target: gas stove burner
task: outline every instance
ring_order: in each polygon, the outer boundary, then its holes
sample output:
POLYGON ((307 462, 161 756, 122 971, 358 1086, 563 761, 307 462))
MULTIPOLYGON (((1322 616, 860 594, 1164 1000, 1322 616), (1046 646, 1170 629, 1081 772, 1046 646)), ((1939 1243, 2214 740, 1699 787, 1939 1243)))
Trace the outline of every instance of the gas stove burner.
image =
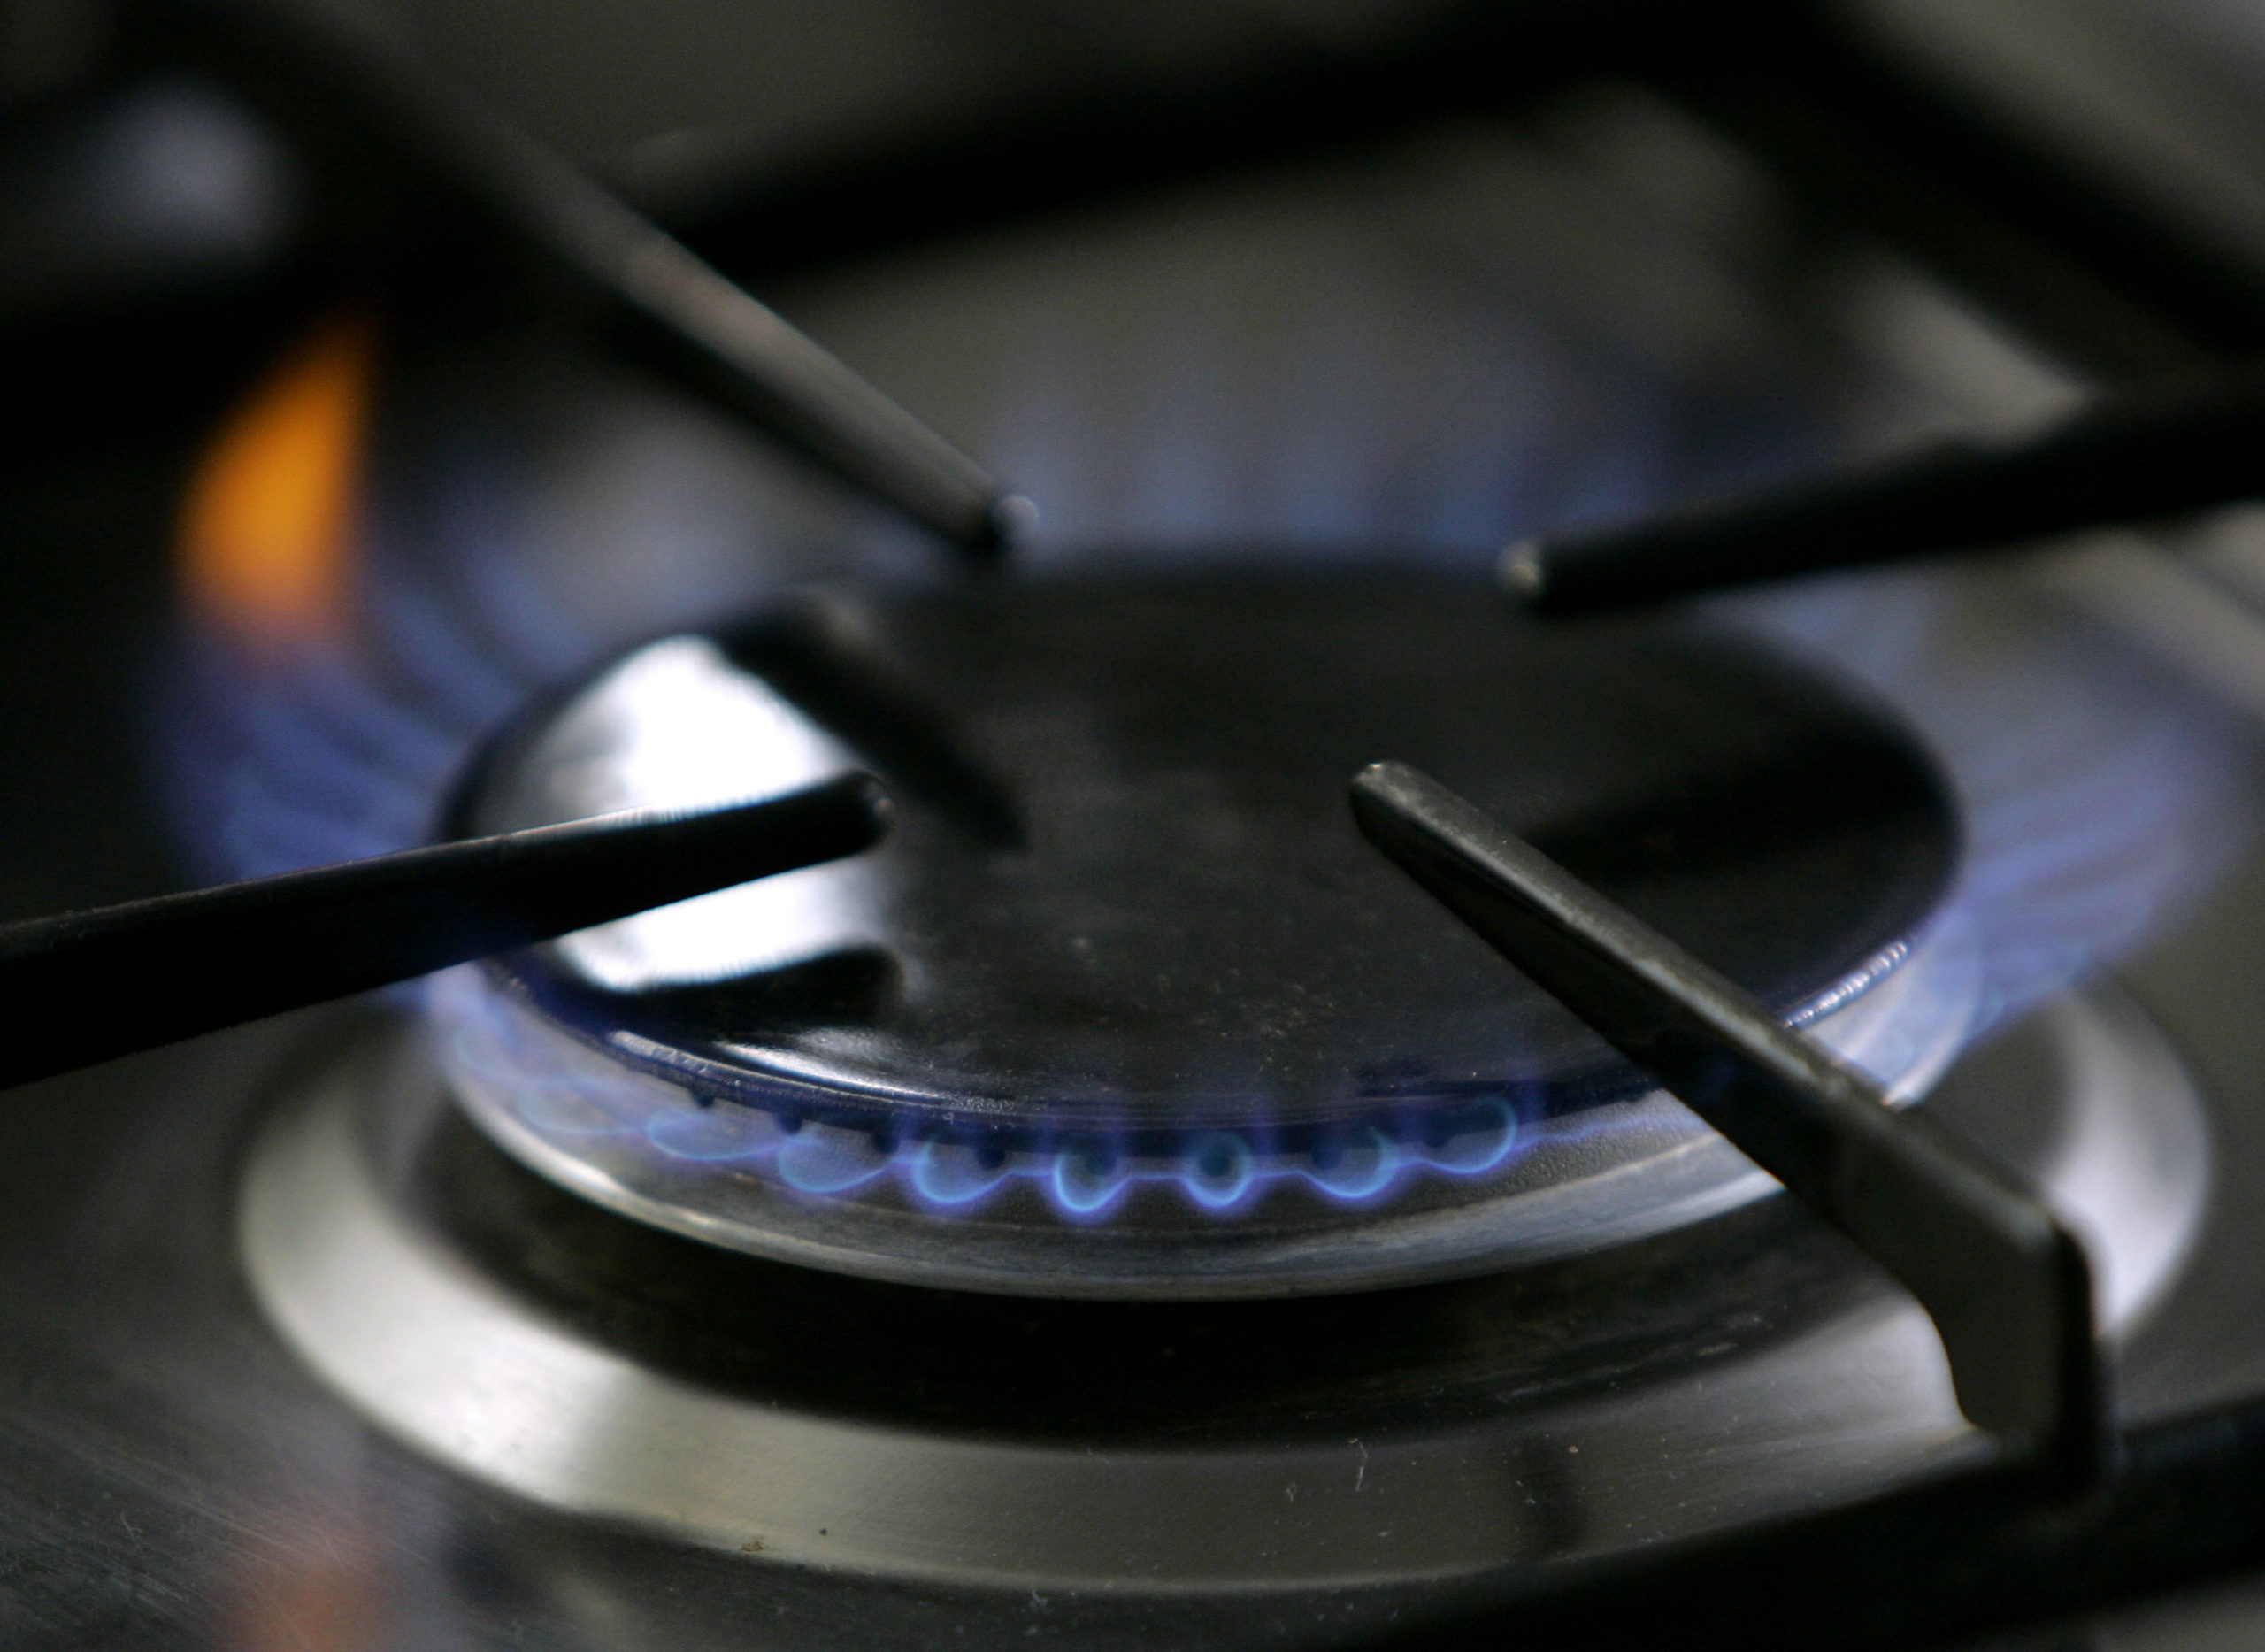
POLYGON ((1350 830, 1344 778, 1380 752, 1428 764, 1609 894, 1909 1095, 1932 1080, 1966 1031, 1974 983, 1955 928, 1930 925, 1955 866, 1956 823, 1932 763, 1896 726, 1833 683, 1752 648, 1652 622, 1555 633, 1508 620, 1474 582, 1375 569, 1359 573, 1125 573, 813 596, 732 633, 664 640, 630 655, 505 743, 459 805, 460 825, 484 832, 621 809, 672 809, 779 791, 855 765, 879 771, 901 802, 900 825, 878 853, 687 903, 442 979, 431 1000, 457 1092, 486 1132, 535 1169, 622 1212, 725 1246, 857 1273, 1007 1292, 1079 1295, 1264 1295, 1382 1284, 1622 1242, 1751 1200, 1773 1184, 1611 1055, 1539 989, 1516 989, 1476 941, 1447 931, 1350 830))

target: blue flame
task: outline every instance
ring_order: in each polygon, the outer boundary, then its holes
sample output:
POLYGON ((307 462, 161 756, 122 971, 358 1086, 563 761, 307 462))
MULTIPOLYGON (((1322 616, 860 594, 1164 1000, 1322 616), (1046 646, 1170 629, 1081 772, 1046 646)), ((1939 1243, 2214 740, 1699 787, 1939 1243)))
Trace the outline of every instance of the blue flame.
POLYGON ((2253 746, 2230 710, 2207 703, 2113 639, 2015 587, 2019 570, 1980 566, 1956 570, 1900 569, 1827 579, 1719 602, 1722 616, 1866 684, 1932 747, 1953 785, 1966 827, 1968 853, 1947 909, 1974 936, 1982 964, 1975 1034, 2130 952, 2224 872, 2253 831, 2253 746))
MULTIPOLYGON (((760 1176, 794 1195, 833 1197, 888 1189, 906 1204, 937 1214, 971 1214, 1020 1189, 1043 1198, 1059 1218, 1084 1223, 1113 1217, 1135 1197, 1165 1193, 1202 1216, 1241 1215, 1271 1198, 1302 1195, 1347 1207, 1374 1204, 1423 1178, 1480 1179, 1540 1144, 1571 1146, 1648 1126, 1610 1107, 1555 1113, 1544 1084, 1380 1102, 1378 1112, 1311 1132, 1194 1127, 1175 1133, 1089 1127, 1051 1130, 965 1119, 928 1125, 877 1102, 853 1114, 843 1095, 741 1082, 727 1100, 681 1080, 681 1068, 555 1020, 485 969, 468 967, 436 976, 426 989, 427 1017, 441 1033, 441 1064, 477 1110, 587 1162, 625 1155, 643 1165, 760 1176)), ((1978 998, 1977 955, 1965 921, 1954 912, 1939 922, 1875 988, 1839 1001, 1827 993, 1801 1019, 1814 1034, 1907 1099, 1928 1088, 1970 1034, 1978 998)))
MULTIPOLYGON (((1209 541, 1309 544, 1320 557, 1394 544, 1442 564, 1476 568, 1495 543, 1572 519, 1639 510, 1740 468, 1780 468, 1828 423, 1784 385, 1698 396, 1671 373, 1570 345, 1540 323, 1494 312, 1410 338, 1358 310, 1328 317, 1240 392, 1217 380, 1232 343, 1117 364, 1106 395, 1077 376, 1096 360, 1080 337, 1037 332, 1032 355, 998 374, 994 405, 968 422, 1049 511, 1033 562, 1068 564, 1082 542, 1143 539, 1174 561, 1209 541), (1746 450, 1695 462, 1693 432, 1742 429, 1746 450), (1375 396, 1408 349, 1424 357, 1394 396, 1375 396), (1419 395, 1427 373, 1458 396, 1419 395)), ((420 842, 480 741, 532 698, 633 642, 754 603, 795 567, 768 520, 783 496, 726 451, 717 476, 661 461, 648 423, 631 440, 593 425, 537 465, 469 438, 422 463, 414 499, 382 498, 370 513, 357 634, 333 651, 281 661, 239 657, 214 636, 188 637, 164 721, 171 796, 184 834, 211 874, 246 876, 420 842), (572 475, 580 515, 626 526, 595 549, 530 505, 572 475)), ((1865 682, 1932 743, 1962 802, 1969 848, 1962 880, 1934 939, 1850 1006, 1824 1005, 1817 1028, 1905 1094, 1923 1089, 1965 1038, 2124 953, 2210 881, 2246 831, 2234 738, 2215 711, 2041 611, 2037 602, 1933 572, 1856 576, 1730 605, 1730 616, 1865 682)), ((631 1148, 694 1174, 757 1173, 800 1197, 896 1196, 924 1210, 964 1214, 1029 1195, 1069 1221, 1099 1221, 1156 1195, 1209 1218, 1237 1215, 1283 1196, 1369 1204, 1424 1179, 1495 1172, 1540 1140, 1614 1127, 1604 1116, 1551 1118, 1512 1091, 1454 1103, 1467 1114, 1352 1120, 1338 1138, 1292 1144, 1231 1130, 1202 1131, 1165 1148, 1099 1134, 1039 1141, 967 1126, 925 1132, 703 1099, 535 1022, 470 974, 441 978, 430 998, 451 1072, 548 1141, 631 1148)), ((887 563, 902 547, 857 540, 836 564, 887 563)))
POLYGON ((928 1128, 890 1122, 847 1124, 708 1095, 622 1065, 558 1028, 470 967, 436 976, 426 989, 430 1014, 443 1033, 442 1062, 454 1080, 546 1141, 647 1148, 687 1167, 762 1174, 796 1194, 829 1196, 863 1191, 886 1180, 907 1203, 940 1214, 971 1213, 1017 1186, 1039 1193, 1065 1220, 1100 1220, 1144 1188, 1176 1194, 1194 1210, 1214 1217, 1240 1214, 1272 1194, 1301 1191, 1347 1204, 1378 1202, 1406 1177, 1480 1177, 1503 1164, 1541 1122, 1536 1097, 1508 1089, 1464 1096, 1394 1124, 1355 1121, 1292 1149, 1238 1129, 1201 1129, 1161 1145, 1091 1128, 1047 1134, 960 1123, 928 1128))

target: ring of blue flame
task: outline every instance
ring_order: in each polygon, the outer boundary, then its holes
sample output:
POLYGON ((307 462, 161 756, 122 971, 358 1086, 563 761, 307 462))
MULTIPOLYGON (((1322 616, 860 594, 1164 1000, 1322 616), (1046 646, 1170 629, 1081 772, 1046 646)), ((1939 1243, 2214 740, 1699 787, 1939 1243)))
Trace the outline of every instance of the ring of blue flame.
MULTIPOLYGON (((460 425, 458 445, 418 469, 408 504, 367 513, 355 636, 287 658, 248 657, 225 636, 190 628, 159 715, 171 809, 203 871, 214 877, 257 875, 406 847, 428 838, 444 795, 482 741, 529 703, 638 639, 699 626, 762 601, 783 575, 746 546, 767 518, 727 489, 717 496, 646 462, 621 467, 619 512, 650 529, 618 534, 607 606, 572 599, 590 571, 552 544, 541 516, 515 509, 560 473, 524 466, 510 435, 460 425)), ((1827 579, 1723 605, 1720 616, 1867 686, 1936 752, 1958 796, 1969 849, 1951 911, 1974 935, 1978 1003, 1952 1029, 1967 1039, 2131 950, 2211 884, 2245 841, 2256 816, 2248 734, 2221 707, 2122 644, 2092 635, 2029 594, 1962 573, 1907 569, 1827 579), (2003 614, 2005 631, 1977 648, 1963 632, 1986 615, 2003 614)), ((1377 1200, 1426 1177, 1477 1177, 1512 1163, 1545 1126, 1505 1092, 1501 1129, 1450 1154, 1387 1122, 1329 1168, 1230 1131, 1191 1137, 1171 1156, 1086 1153, 1012 1150, 988 1164, 982 1143, 922 1136, 856 1149, 808 1121, 809 1146, 766 1145, 731 1132, 761 1129, 762 1109, 699 1103, 680 1087, 664 1120, 609 1123, 686 1172, 753 1168, 813 1199, 898 1187, 925 1209, 974 1212, 1026 1186, 1065 1218, 1094 1221, 1160 1190, 1205 1213, 1242 1212, 1278 1191, 1377 1200)), ((1475 576, 1504 540, 1585 513, 1624 514, 1651 505, 1671 479, 1614 483, 1593 498, 1508 493, 1474 504, 1468 519, 1409 519, 1410 491, 1391 479, 1322 509, 1304 479, 1278 501, 1197 498, 1184 488, 1150 488, 1114 516, 1103 460, 1141 463, 1171 442, 1074 442, 1052 417, 1001 438, 1007 473, 1041 485, 1056 524, 1076 525, 1084 498, 1088 537, 1147 538, 1185 562, 1196 539, 1318 537, 1320 547, 1406 542, 1475 576)), ((1628 434, 1632 406, 1621 396, 1592 440, 1599 465, 1527 467, 1532 476, 1619 476, 1630 454, 1667 450, 1628 434)), ((1481 420, 1437 434, 1442 456, 1494 477, 1532 441, 1481 420)), ((918 555, 880 542, 843 555, 884 575, 918 555)), ((1072 560, 1075 533, 1031 547, 1033 562, 1072 560)), ((658 1081, 615 1064, 608 1082, 625 1091, 658 1081)), ((603 478, 604 465, 576 462, 576 475, 603 478)), ((521 1072, 530 1095, 554 1080, 521 1072)))
POLYGON ((1390 1118, 1352 1120, 1334 1132, 1293 1145, 1232 1128, 1194 1129, 1161 1142, 1092 1128, 1036 1133, 965 1124, 933 1126, 813 1117, 807 1110, 714 1098, 648 1073, 632 1074, 603 1052, 581 1045, 469 967, 436 977, 427 990, 428 1014, 442 1032, 441 1060, 453 1080, 546 1141, 639 1146, 686 1166, 759 1173, 795 1194, 829 1198, 869 1192, 887 1181, 911 1204, 939 1213, 974 1212, 1019 1184, 1032 1188, 1065 1220, 1102 1220, 1142 1188, 1177 1193, 1191 1209, 1211 1216, 1242 1212, 1271 1193, 1303 1191, 1340 1203, 1372 1203, 1409 1176, 1481 1177, 1503 1164, 1520 1147, 1539 1097, 1512 1087, 1471 1095, 1390 1118))

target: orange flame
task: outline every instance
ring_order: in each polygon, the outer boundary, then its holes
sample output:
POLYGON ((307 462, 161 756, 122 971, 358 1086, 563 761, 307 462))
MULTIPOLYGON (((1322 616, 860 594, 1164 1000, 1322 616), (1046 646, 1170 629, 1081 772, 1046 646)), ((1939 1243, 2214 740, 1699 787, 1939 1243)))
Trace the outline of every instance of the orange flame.
POLYGON ((280 361, 243 398, 205 453, 188 486, 179 541, 181 577, 192 607, 250 642, 269 648, 333 642, 342 636, 349 590, 353 536, 374 373, 374 331, 363 316, 347 315, 326 319, 280 361))

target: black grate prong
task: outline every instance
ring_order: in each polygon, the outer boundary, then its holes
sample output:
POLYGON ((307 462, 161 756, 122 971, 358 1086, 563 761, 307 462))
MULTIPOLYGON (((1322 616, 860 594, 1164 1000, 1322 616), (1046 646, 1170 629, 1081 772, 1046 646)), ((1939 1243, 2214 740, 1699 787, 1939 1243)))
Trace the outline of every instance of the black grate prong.
POLYGON ((1923 1115, 1898 1114, 1881 1088, 1426 775, 1400 764, 1377 764, 1352 781, 1353 811, 1369 839, 1495 948, 1905 1284, 1931 1316, 1942 1339, 1962 1411, 2016 1456, 2075 1484, 2098 1476, 2108 1441, 2103 1369, 2093 1325, 2089 1269, 2082 1248, 2045 1208, 1923 1115))
POLYGON ((2254 369, 2126 393, 2023 441, 1993 446, 1944 442, 1865 471, 1671 513, 1652 520, 1519 541, 1502 554, 1498 574, 1506 595, 1535 613, 1565 616, 1629 609, 1714 590, 1855 565, 2019 543, 2089 527, 2138 522, 2265 496, 2265 373, 2254 369))
POLYGON ((567 161, 434 74, 378 20, 326 0, 132 0, 123 15, 146 46, 211 73, 284 128, 317 158, 392 180, 426 210, 446 214, 616 321, 618 339, 680 383, 704 394, 818 465, 979 557, 999 554, 1035 514, 1029 502, 1007 492, 950 442, 567 161))
POLYGON ((409 978, 725 887, 856 853, 875 842, 886 826, 887 802, 871 777, 855 773, 778 798, 676 817, 611 816, 464 841, 0 927, 0 998, 13 1018, 0 1062, 1 1087, 409 978))

